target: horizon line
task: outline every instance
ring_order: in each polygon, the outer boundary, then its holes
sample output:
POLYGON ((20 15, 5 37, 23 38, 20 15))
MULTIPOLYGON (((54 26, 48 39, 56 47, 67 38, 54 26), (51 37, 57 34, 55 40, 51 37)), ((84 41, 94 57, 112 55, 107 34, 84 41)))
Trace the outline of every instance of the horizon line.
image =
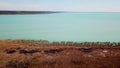
POLYGON ((116 12, 118 11, 115 12, 109 11, 105 12, 107 11, 104 12, 100 11, 68 11, 56 10, 58 11, 52 10, 47 10, 49 11, 43 10, 0 10, 1 11, 12 11, 10 12, 15 11, 20 11, 33 12, 60 12, 73 13, 120 13, 120 12, 116 12))

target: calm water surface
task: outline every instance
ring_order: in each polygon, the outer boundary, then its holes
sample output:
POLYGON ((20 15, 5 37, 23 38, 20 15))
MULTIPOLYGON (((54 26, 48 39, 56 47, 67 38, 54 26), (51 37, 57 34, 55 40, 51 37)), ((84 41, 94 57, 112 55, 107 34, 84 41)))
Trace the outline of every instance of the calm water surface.
POLYGON ((74 41, 78 42, 85 41, 104 41, 119 42, 120 40, 120 13, 57 13, 53 14, 43 14, 19 15, 0 15, 0 39, 31 39, 38 40, 42 39, 52 41, 74 41))

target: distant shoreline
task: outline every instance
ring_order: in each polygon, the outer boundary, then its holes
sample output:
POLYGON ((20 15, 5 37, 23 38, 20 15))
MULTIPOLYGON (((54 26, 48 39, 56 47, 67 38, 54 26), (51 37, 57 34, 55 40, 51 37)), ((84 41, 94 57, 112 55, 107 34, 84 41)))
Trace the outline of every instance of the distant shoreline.
POLYGON ((18 14, 44 14, 57 13, 120 13, 120 12, 79 12, 67 11, 22 11, 10 10, 0 10, 0 15, 5 15, 18 14))
POLYGON ((0 15, 6 14, 4 15, 15 14, 45 14, 56 13, 60 13, 62 12, 54 11, 0 11, 0 15))

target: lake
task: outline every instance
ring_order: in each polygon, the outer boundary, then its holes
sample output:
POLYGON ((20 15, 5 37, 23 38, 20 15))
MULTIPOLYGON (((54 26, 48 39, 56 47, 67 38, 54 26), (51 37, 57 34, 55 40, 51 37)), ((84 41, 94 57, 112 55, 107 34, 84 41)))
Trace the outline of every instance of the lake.
POLYGON ((82 42, 86 41, 93 42, 93 41, 95 42, 99 41, 104 42, 108 41, 113 42, 119 42, 120 40, 120 13, 54 13, 52 14, 35 14, 17 15, 0 15, 0 38, 1 40, 10 39, 14 39, 12 40, 18 39, 22 39, 29 40, 27 39, 34 40, 41 40, 58 41, 67 41, 82 42))

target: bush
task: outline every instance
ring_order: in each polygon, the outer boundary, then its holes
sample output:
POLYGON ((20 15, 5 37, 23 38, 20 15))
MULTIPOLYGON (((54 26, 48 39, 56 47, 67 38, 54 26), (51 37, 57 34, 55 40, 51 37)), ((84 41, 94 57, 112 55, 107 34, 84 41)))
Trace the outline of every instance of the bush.
POLYGON ((6 64, 6 68, 29 68, 28 65, 29 67, 29 62, 27 61, 21 61, 21 62, 16 60, 12 60, 10 61, 6 64))
POLYGON ((71 63, 73 63, 75 65, 80 65, 84 64, 84 62, 79 60, 72 60, 71 63))

